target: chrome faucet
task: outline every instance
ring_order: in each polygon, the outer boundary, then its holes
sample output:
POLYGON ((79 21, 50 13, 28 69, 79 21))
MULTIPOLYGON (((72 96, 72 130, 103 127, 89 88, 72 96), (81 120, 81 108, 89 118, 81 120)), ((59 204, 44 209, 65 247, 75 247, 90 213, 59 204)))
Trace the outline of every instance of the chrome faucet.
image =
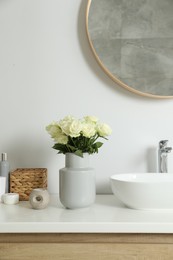
POLYGON ((167 154, 171 152, 172 148, 173 147, 167 147, 168 140, 161 140, 159 143, 158 159, 158 163, 159 173, 167 173, 168 171, 167 155, 167 154))

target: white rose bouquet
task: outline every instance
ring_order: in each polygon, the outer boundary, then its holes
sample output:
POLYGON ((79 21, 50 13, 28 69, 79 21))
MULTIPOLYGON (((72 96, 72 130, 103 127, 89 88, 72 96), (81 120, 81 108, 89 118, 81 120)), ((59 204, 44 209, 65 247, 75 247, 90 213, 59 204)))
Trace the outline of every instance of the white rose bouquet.
POLYGON ((67 116, 58 122, 53 122, 46 127, 47 132, 49 133, 54 140, 55 144, 54 144, 53 148, 59 151, 58 153, 62 153, 64 154, 69 153, 73 153, 83 158, 83 153, 90 153, 88 154, 98 153, 98 149, 104 144, 96 140, 99 138, 103 138, 107 140, 106 136, 110 135, 112 131, 109 125, 106 124, 99 121, 96 117, 92 116, 87 116, 81 119, 76 118, 71 116, 67 116))

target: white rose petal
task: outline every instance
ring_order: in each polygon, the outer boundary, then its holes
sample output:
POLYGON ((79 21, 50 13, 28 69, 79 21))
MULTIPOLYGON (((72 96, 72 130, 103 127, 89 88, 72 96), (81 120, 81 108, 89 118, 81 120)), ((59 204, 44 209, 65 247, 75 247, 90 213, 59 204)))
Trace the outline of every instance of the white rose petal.
POLYGON ((72 137, 76 137, 80 136, 81 131, 82 129, 82 125, 80 121, 81 120, 78 120, 74 119, 71 123, 69 127, 69 135, 72 137))
POLYGON ((112 132, 112 131, 109 125, 108 125, 104 123, 101 123, 97 125, 97 131, 99 135, 105 137, 103 136, 107 136, 111 134, 112 132))
POLYGON ((84 119, 86 122, 90 122, 95 123, 98 121, 98 118, 94 116, 85 116, 84 119))
POLYGON ((87 122, 83 123, 82 132, 83 136, 87 137, 88 138, 93 137, 96 133, 96 131, 95 124, 91 123, 85 123, 87 122))
POLYGON ((66 116, 65 118, 59 121, 59 125, 64 133, 67 135, 71 134, 70 133, 70 127, 71 123, 75 120, 75 118, 71 116, 66 116))
POLYGON ((66 135, 62 134, 61 135, 57 135, 54 139, 55 142, 58 143, 63 144, 67 144, 68 141, 68 137, 66 135))
POLYGON ((59 126, 56 122, 54 122, 50 124, 46 127, 47 132, 51 135, 52 139, 53 138, 59 133, 63 133, 62 132, 59 126))

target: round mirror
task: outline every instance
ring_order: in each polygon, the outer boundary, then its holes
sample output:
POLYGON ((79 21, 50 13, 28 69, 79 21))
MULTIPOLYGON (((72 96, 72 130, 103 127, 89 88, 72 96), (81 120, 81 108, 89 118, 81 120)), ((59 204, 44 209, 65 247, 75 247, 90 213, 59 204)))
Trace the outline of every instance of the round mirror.
POLYGON ((161 98, 173 98, 173 0, 88 0, 86 23, 89 41, 94 54, 97 60, 106 73, 115 81, 120 85, 133 92, 146 96, 161 98))

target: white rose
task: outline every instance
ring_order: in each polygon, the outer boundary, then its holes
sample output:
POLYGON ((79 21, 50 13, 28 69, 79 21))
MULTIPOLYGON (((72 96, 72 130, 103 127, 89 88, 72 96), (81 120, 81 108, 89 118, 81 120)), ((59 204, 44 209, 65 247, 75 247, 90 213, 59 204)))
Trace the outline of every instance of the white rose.
POLYGON ((96 133, 96 131, 95 124, 91 123, 84 122, 82 126, 84 126, 82 128, 82 132, 83 136, 87 137, 88 138, 89 138, 95 135, 96 133))
POLYGON ((70 126, 73 121, 74 119, 75 121, 74 117, 70 116, 66 116, 65 118, 59 121, 59 125, 63 132, 67 135, 71 134, 70 133, 70 126))
POLYGON ((51 136, 53 139, 58 133, 62 133, 62 132, 59 126, 56 122, 53 122, 47 126, 46 129, 47 131, 51 136))
POLYGON ((98 121, 98 118, 94 116, 85 116, 84 119, 86 122, 90 122, 95 123, 98 121))
POLYGON ((108 125, 104 123, 101 123, 97 125, 97 131, 99 135, 105 137, 103 136, 107 136, 111 134, 112 132, 112 131, 109 125, 108 125))
POLYGON ((60 134, 58 135, 54 138, 54 141, 57 143, 63 144, 67 144, 68 140, 68 137, 67 136, 63 134, 60 134))
POLYGON ((71 123, 69 127, 69 135, 72 137, 76 137, 80 136, 80 135, 82 128, 82 124, 80 120, 78 120, 74 119, 71 123))

